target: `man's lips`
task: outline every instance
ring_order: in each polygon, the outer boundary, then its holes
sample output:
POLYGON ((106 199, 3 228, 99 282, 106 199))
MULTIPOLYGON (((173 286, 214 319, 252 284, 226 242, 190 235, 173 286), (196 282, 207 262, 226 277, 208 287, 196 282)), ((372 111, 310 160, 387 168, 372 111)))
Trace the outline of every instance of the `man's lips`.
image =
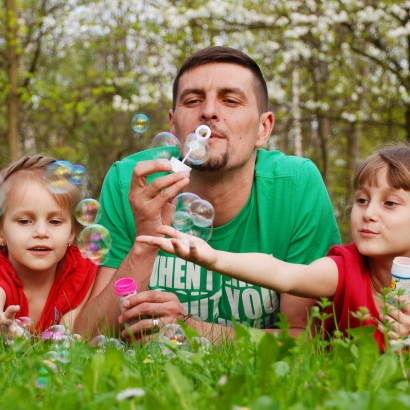
POLYGON ((210 139, 211 138, 225 139, 225 137, 217 133, 213 132, 212 131, 210 139))

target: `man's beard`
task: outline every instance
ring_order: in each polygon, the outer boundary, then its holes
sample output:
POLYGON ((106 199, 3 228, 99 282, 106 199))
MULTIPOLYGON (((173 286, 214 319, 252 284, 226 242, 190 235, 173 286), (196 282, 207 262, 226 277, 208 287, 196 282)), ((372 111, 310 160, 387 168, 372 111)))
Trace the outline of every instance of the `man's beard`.
POLYGON ((210 157, 205 163, 196 165, 190 164, 192 168, 201 172, 214 172, 222 170, 225 168, 228 162, 229 158, 229 154, 228 150, 222 154, 218 157, 210 157))

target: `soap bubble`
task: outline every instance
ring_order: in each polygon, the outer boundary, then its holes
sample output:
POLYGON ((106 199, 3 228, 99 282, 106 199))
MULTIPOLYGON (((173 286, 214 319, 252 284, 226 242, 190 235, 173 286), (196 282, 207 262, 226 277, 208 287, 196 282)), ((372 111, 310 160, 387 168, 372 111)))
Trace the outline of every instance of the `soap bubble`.
POLYGON ((77 185, 81 184, 84 182, 86 174, 86 168, 81 165, 73 165, 72 169, 71 178, 70 177, 71 182, 72 182, 77 185))
POLYGON ((49 373, 48 369, 44 366, 42 366, 39 370, 39 376, 34 382, 36 387, 40 389, 42 389, 48 387, 50 383, 49 373))
POLYGON ((4 212, 6 207, 6 190, 4 186, 4 181, 2 177, 0 175, 0 214, 1 216, 4 212))
POLYGON ((69 334, 69 332, 65 326, 61 325, 53 325, 45 330, 44 332, 40 333, 39 337, 45 340, 59 340, 65 335, 69 334))
POLYGON ((148 117, 144 114, 136 114, 132 119, 131 123, 132 127, 135 132, 140 134, 145 132, 149 129, 150 125, 150 121, 148 117))
POLYGON ((113 347, 119 350, 124 350, 125 348, 125 343, 115 338, 110 338, 103 335, 98 335, 90 341, 89 345, 94 348, 96 348, 97 353, 98 352, 105 352, 108 347, 113 347))
POLYGON ((208 159, 210 154, 209 151, 209 146, 206 139, 199 137, 194 133, 190 133, 187 137, 184 144, 183 151, 183 155, 190 163, 194 165, 198 165, 204 163, 208 159))
POLYGON ((78 246, 80 250, 83 257, 91 259, 94 263, 99 264, 103 262, 103 257, 109 252, 111 245, 112 241, 111 236, 108 230, 101 225, 95 224, 87 227, 80 233, 78 240, 78 246))
POLYGON ((22 316, 16 319, 15 320, 15 321, 19 327, 28 330, 32 329, 34 326, 33 320, 28 317, 27 317, 22 316))
POLYGON ((212 226, 214 220, 215 212, 213 207, 211 203, 205 200, 200 199, 195 201, 191 204, 190 208, 192 215, 192 220, 195 225, 199 227, 204 227, 204 228, 212 226))
POLYGON ((78 222, 83 225, 90 225, 94 224, 100 220, 101 216, 101 210, 99 202, 91 198, 80 201, 75 210, 75 216, 78 222))
POLYGON ((155 136, 152 142, 152 147, 156 148, 153 152, 154 159, 169 159, 173 156, 176 157, 180 155, 181 145, 179 141, 176 136, 171 133, 167 132, 161 132, 155 136))
POLYGON ((71 178, 73 171, 73 167, 71 163, 67 161, 57 161, 50 164, 47 168, 45 172, 47 179, 47 186, 50 191, 56 194, 62 194, 68 191, 72 182, 71 178))
POLYGON ((165 338, 165 339, 170 341, 180 346, 185 343, 186 343, 186 337, 185 333, 180 325, 176 324, 168 324, 161 329, 158 335, 159 340, 161 340, 161 338, 165 338))
POLYGON ((214 215, 214 207, 207 201, 201 199, 198 195, 191 193, 183 193, 174 198, 171 205, 172 213, 172 226, 178 230, 177 238, 190 246, 199 246, 208 241, 212 235, 214 215), (194 236, 196 238, 188 238, 186 234, 194 236))
POLYGON ((192 341, 198 345, 198 349, 203 353, 208 354, 212 352, 212 345, 210 341, 207 338, 203 337, 194 337, 193 336, 192 341))

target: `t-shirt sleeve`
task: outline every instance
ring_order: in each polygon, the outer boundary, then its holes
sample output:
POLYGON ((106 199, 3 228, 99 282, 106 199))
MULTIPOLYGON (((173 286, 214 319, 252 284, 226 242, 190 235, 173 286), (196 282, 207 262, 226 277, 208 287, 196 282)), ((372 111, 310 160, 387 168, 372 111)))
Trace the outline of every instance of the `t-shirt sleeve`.
POLYGON ((301 166, 296 179, 295 194, 294 198, 295 202, 293 220, 295 221, 293 227, 292 235, 286 259, 287 262, 307 264, 324 256, 333 245, 341 243, 340 234, 337 225, 332 205, 322 178, 316 166, 309 159, 301 166))
POLYGON ((129 205, 128 199, 129 183, 131 176, 128 179, 127 184, 122 184, 119 173, 120 172, 118 163, 115 163, 108 172, 104 181, 100 197, 100 202, 102 210, 102 216, 99 223, 106 227, 110 233, 112 240, 112 244, 110 250, 104 263, 105 266, 117 269, 127 255, 133 245, 135 237, 135 224, 133 220, 130 221, 126 219, 131 213, 129 209, 125 210, 124 207, 129 205))

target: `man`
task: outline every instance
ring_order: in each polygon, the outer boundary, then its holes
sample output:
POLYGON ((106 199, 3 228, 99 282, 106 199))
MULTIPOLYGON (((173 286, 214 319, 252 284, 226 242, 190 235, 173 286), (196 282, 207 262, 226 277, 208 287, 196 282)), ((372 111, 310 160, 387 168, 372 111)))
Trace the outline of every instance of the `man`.
POLYGON ((182 145, 189 134, 202 124, 208 125, 213 132, 209 140, 210 158, 202 165, 192 166, 192 171, 172 173, 169 161, 154 161, 150 150, 134 154, 113 165, 106 177, 101 194, 102 222, 111 232, 113 243, 108 262, 100 268, 90 300, 77 319, 76 332, 98 334, 108 325, 123 329, 124 324, 136 320, 122 335, 131 332, 138 336, 181 318, 200 333, 213 339, 224 333, 232 333, 232 316, 239 322, 266 329, 272 328, 279 309, 286 315, 295 335, 305 328, 309 309, 314 301, 274 292, 233 280, 157 250, 154 246, 135 242, 136 235, 155 235, 157 226, 169 221, 169 202, 182 191, 191 192, 212 203, 215 210, 214 231, 209 243, 213 248, 235 252, 263 252, 289 262, 308 263, 321 256, 335 243, 341 242, 329 197, 317 168, 309 160, 258 149, 267 142, 274 125, 274 116, 268 109, 268 95, 265 81, 257 64, 241 51, 225 47, 210 47, 195 53, 182 66, 175 80, 173 90, 173 108, 169 113, 170 131, 178 137, 182 145), (123 305, 129 308, 121 315, 113 290, 113 283, 123 277, 133 277, 138 284, 138 294, 129 298, 123 305))

